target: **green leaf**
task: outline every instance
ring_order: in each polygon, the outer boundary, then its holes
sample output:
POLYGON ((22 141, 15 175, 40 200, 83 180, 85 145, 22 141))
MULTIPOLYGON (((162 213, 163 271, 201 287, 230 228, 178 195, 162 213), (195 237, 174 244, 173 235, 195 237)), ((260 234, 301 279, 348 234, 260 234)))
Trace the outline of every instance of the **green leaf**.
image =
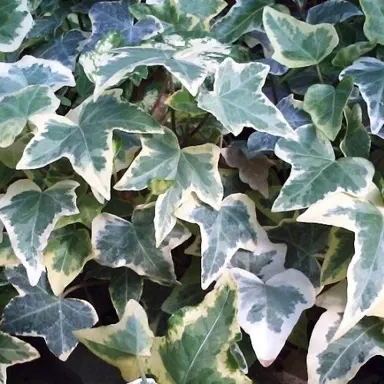
POLYGON ((211 113, 224 125, 225 129, 236 136, 240 134, 245 126, 251 127, 260 131, 279 136, 294 136, 295 133, 286 121, 282 114, 267 97, 263 94, 262 89, 264 85, 269 71, 269 67, 263 64, 254 62, 245 64, 239 64, 230 58, 226 58, 220 65, 215 77, 214 90, 210 92, 206 91, 202 91, 198 97, 198 107, 211 113))
POLYGON ((93 79, 95 83, 95 97, 101 95, 103 91, 114 86, 123 80, 139 66, 154 66, 163 65, 194 97, 197 93, 199 88, 210 73, 214 73, 219 62, 229 54, 229 48, 226 46, 211 38, 182 40, 182 38, 177 36, 170 36, 167 43, 155 44, 152 46, 128 47, 113 50, 118 53, 113 56, 110 55, 103 60, 101 66, 95 66, 94 60, 90 60, 87 56, 83 56, 81 63, 89 78, 93 79))
POLYGON ((3 233, 2 236, 3 238, 0 244, 0 266, 16 266, 20 264, 20 261, 15 254, 13 250, 7 233, 3 233))
POLYGON ((58 297, 64 290, 81 272, 86 262, 93 258, 93 253, 90 239, 88 231, 84 229, 75 229, 67 227, 53 232, 44 251, 44 264, 47 269, 47 275, 52 291, 58 297))
POLYGON ((261 364, 266 367, 272 364, 280 352, 303 311, 314 305, 316 293, 309 279, 302 273, 293 269, 289 269, 268 279, 265 283, 252 273, 242 269, 236 268, 231 270, 239 290, 239 325, 250 335, 253 348, 261 364))
POLYGON ((342 322, 334 338, 339 338, 355 326, 365 315, 369 315, 384 296, 383 285, 383 254, 382 250, 384 245, 383 237, 384 229, 384 205, 380 193, 376 187, 372 184, 370 193, 363 197, 357 198, 345 193, 334 194, 312 206, 297 219, 303 222, 314 222, 341 227, 355 232, 355 240, 354 245, 355 253, 349 266, 347 275, 348 283, 348 298, 342 322))
POLYGON ((237 291, 236 286, 232 279, 225 275, 216 285, 215 289, 207 295, 202 303, 196 307, 186 307, 175 313, 170 319, 167 335, 163 337, 156 347, 156 351, 159 355, 163 367, 159 364, 151 366, 150 373, 154 375, 160 383, 185 384, 201 383, 210 384, 218 383, 223 384, 250 384, 251 380, 242 373, 237 362, 229 353, 231 346, 241 339, 240 329, 237 320, 237 291))
POLYGON ((96 312, 92 306, 88 302, 77 299, 67 299, 54 296, 51 291, 48 284, 45 273, 43 273, 39 282, 35 287, 31 287, 24 268, 22 266, 7 270, 7 277, 10 282, 18 291, 19 295, 11 300, 4 310, 1 326, 2 330, 18 335, 25 336, 40 336, 44 338, 50 351, 56 355, 59 359, 65 361, 78 343, 72 333, 75 330, 83 328, 92 327, 98 320, 96 312))
POLYGON ((44 113, 54 113, 60 104, 59 100, 48 86, 39 86, 29 86, 23 89, 1 99, 0 104, 0 147, 4 148, 9 146, 13 143, 17 136, 21 133, 28 122, 38 115, 44 113))
POLYGON ((32 16, 29 11, 28 8, 27 0, 2 0, 0 6, 0 14, 3 16, 0 24, 0 52, 13 52, 17 50, 32 27, 34 22, 32 16))
POLYGON ((195 98, 186 90, 182 89, 174 93, 166 100, 166 104, 176 111, 186 112, 192 115, 199 115, 205 113, 197 105, 195 98))
POLYGON ((0 63, 0 97, 2 97, 21 90, 31 85, 44 85, 48 86, 55 92, 64 86, 75 87, 75 81, 71 70, 60 63, 56 61, 41 59, 36 58, 32 56, 25 55, 22 59, 14 63, 0 63))
POLYGON ((106 326, 99 327, 92 329, 82 329, 74 332, 75 337, 79 339, 90 351, 103 360, 112 365, 120 369, 123 377, 127 380, 131 380, 139 377, 137 365, 137 361, 149 356, 154 337, 153 333, 149 327, 147 315, 145 311, 136 300, 131 300, 126 304, 123 316, 118 323, 106 326))
POLYGON ((367 37, 370 41, 375 42, 380 44, 384 44, 384 28, 382 22, 384 18, 384 4, 381 3, 374 0, 360 0, 360 4, 365 15, 364 32, 367 37))
POLYGON ((274 0, 238 0, 231 8, 227 14, 215 22, 212 28, 212 34, 215 38, 223 43, 232 43, 238 39, 243 35, 254 30, 262 29, 262 20, 263 10, 265 6, 274 4, 274 0))
POLYGON ((290 68, 300 68, 318 64, 331 53, 338 44, 339 40, 336 30, 331 24, 321 24, 313 25, 300 21, 289 15, 277 11, 270 7, 265 7, 263 15, 263 23, 265 30, 274 50, 273 59, 290 68))
POLYGON ((6 384, 7 380, 7 375, 6 371, 7 367, 17 364, 25 363, 36 359, 40 357, 40 356, 37 350, 27 343, 9 335, 0 331, 0 384, 6 384))
POLYGON ((272 210, 277 212, 305 208, 324 198, 330 193, 342 191, 353 194, 361 194, 368 190, 374 173, 373 165, 365 159, 359 158, 343 158, 336 160, 331 143, 325 136, 312 125, 308 125, 296 129, 298 140, 284 138, 280 139, 275 148, 275 152, 278 157, 292 165, 291 173, 274 204, 272 210))
POLYGON ((0 201, 0 218, 7 230, 14 252, 26 269, 31 285, 36 285, 44 268, 42 261, 42 252, 47 244, 49 236, 59 218, 78 213, 76 205, 76 195, 74 191, 79 185, 77 182, 68 180, 60 182, 49 188, 43 191, 34 183, 29 180, 19 180, 9 186, 6 194, 0 201))
POLYGON ((342 125, 343 111, 347 104, 350 95, 353 89, 353 81, 351 77, 344 77, 335 89, 332 85, 317 84, 311 86, 306 93, 304 99, 304 110, 309 113, 315 126, 319 129, 332 141, 335 139, 340 130, 342 125))
POLYGON ((199 225, 201 234, 202 242, 201 248, 202 252, 202 264, 201 285, 203 289, 207 289, 211 283, 219 277, 237 250, 242 249, 253 252, 257 249, 258 241, 258 236, 262 229, 257 222, 254 203, 246 195, 240 194, 232 194, 224 199, 218 209, 216 210, 209 206, 202 204, 192 197, 182 205, 177 211, 175 215, 181 219, 199 225))
POLYGON ((352 65, 341 72, 340 77, 351 76, 354 80, 354 84, 358 86, 361 94, 368 107, 368 112, 371 124, 370 127, 373 133, 384 136, 382 129, 384 122, 384 63, 377 59, 369 57, 364 57, 354 62, 352 65))
POLYGON ((213 207, 218 208, 223 196, 223 189, 218 168, 218 162, 221 150, 216 146, 210 143, 198 146, 188 147, 181 149, 176 136, 171 130, 164 128, 165 134, 152 136, 148 138, 142 137, 142 150, 123 177, 113 188, 120 190, 142 190, 148 187, 152 180, 174 180, 173 184, 164 194, 160 195, 156 202, 155 222, 156 236, 156 245, 158 246, 170 232, 176 223, 176 219, 173 214, 190 192, 195 192, 200 199, 213 207))
POLYGON ((362 56, 371 51, 376 47, 376 43, 368 42, 365 41, 361 42, 357 42, 342 48, 337 52, 335 56, 332 60, 332 65, 343 68, 347 67, 353 64, 353 62, 362 56))
POLYGON ((355 104, 352 109, 346 108, 344 112, 347 124, 345 135, 343 139, 340 144, 340 148, 346 157, 357 157, 368 158, 370 152, 371 140, 367 130, 364 126, 362 120, 362 110, 359 104, 355 104))
POLYGON ((162 133, 162 129, 154 119, 133 105, 121 99, 121 89, 104 93, 95 103, 91 97, 75 109, 70 111, 66 117, 52 114, 37 115, 32 121, 38 127, 38 131, 26 148, 22 157, 17 166, 18 169, 34 169, 43 167, 63 157, 68 158, 76 172, 99 194, 106 199, 110 200, 110 180, 112 175, 113 161, 112 134, 114 129, 134 133, 162 133))
POLYGON ((134 212, 130 222, 113 215, 105 213, 98 216, 93 220, 92 227, 92 243, 95 250, 95 258, 98 263, 115 268, 124 266, 131 269, 141 276, 145 276, 155 281, 167 284, 171 284, 176 281, 171 253, 171 250, 179 245, 190 237, 190 233, 182 226, 176 227, 177 235, 174 237, 171 231, 168 239, 157 249, 155 242, 155 230, 153 221, 155 212, 152 206, 139 206, 134 212))

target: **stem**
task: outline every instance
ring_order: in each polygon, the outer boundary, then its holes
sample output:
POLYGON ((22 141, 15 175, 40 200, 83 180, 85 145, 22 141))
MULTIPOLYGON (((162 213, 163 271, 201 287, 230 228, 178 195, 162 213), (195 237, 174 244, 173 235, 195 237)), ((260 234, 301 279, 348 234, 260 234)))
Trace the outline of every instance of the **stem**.
POLYGON ((316 65, 317 74, 318 74, 319 80, 323 85, 324 83, 324 79, 320 69, 320 66, 318 65, 316 65))
POLYGON ((166 91, 170 80, 170 78, 169 74, 166 74, 166 75, 161 88, 159 92, 158 96, 152 108, 152 109, 151 113, 152 115, 159 105, 162 98, 162 97, 166 91))
POLYGON ((150 203, 151 200, 153 196, 153 193, 149 193, 148 196, 147 196, 144 204, 146 204, 150 203))
MULTIPOLYGON (((171 108, 171 119, 172 131, 175 132, 176 132, 176 121, 175 110, 171 108)), ((172 75, 170 75, 169 77, 169 81, 170 91, 172 95, 174 92, 174 87, 172 77, 172 75)))
POLYGON ((207 121, 211 115, 207 112, 204 116, 203 118, 195 128, 189 133, 188 132, 188 136, 192 137, 193 136, 198 132, 207 121))
POLYGON ((143 384, 148 384, 148 383, 143 367, 141 362, 140 357, 137 357, 137 364, 138 368, 142 381, 143 384))
POLYGON ((108 283, 108 281, 104 280, 100 281, 91 281, 80 283, 69 288, 62 293, 62 297, 64 298, 74 291, 79 289, 87 287, 100 285, 108 283))

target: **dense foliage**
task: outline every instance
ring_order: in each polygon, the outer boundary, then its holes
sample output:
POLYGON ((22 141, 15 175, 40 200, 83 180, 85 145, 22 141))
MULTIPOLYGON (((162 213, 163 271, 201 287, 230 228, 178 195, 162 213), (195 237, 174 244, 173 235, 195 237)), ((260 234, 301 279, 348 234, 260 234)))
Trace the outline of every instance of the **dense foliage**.
POLYGON ((348 383, 371 357, 384 354, 384 73, 384 4, 377 0, 236 0, 132 0, 110 1, 86 0, 0 0, 0 174, 1 268, 0 383, 6 383, 6 367, 39 358, 39 351, 17 336, 43 337, 50 351, 64 362, 80 342, 101 359, 118 368, 126 382, 169 384, 227 384, 266 383, 264 368, 283 360, 291 350, 305 351, 309 384, 348 383), (91 291, 96 285, 108 292, 108 299, 91 291))

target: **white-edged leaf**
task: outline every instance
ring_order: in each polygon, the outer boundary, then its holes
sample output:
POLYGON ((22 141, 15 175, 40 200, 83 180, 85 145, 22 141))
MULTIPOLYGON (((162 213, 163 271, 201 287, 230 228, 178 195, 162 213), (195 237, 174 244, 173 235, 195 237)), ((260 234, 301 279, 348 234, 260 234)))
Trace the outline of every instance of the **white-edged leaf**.
POLYGON ((0 219, 3 222, 8 234, 14 251, 26 269, 31 285, 36 285, 44 268, 42 260, 42 254, 43 250, 47 244, 49 236, 59 218, 63 216, 67 216, 78 213, 76 205, 76 195, 74 191, 79 185, 77 182, 68 180, 59 182, 53 186, 43 191, 34 183, 29 180, 19 180, 8 187, 6 194, 0 201, 0 219))
POLYGON ((380 44, 384 44, 384 27, 382 22, 384 18, 384 5, 382 2, 374 0, 360 0, 360 4, 362 8, 365 15, 364 32, 367 37, 371 41, 376 42, 380 44))

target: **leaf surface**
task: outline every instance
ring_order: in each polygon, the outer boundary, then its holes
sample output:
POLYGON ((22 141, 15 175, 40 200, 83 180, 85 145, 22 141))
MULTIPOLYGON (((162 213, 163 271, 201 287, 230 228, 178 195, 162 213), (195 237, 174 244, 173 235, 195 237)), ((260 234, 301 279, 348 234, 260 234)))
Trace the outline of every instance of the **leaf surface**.
POLYGON ((362 8, 365 15, 364 32, 367 37, 370 41, 376 42, 380 44, 384 44, 384 37, 383 39, 384 31, 384 27, 382 23, 384 16, 384 4, 381 3, 374 0, 360 0, 360 4, 362 8))
POLYGON ((345 0, 328 0, 327 2, 319 4, 310 8, 307 14, 306 21, 311 24, 327 23, 334 24, 340 23, 345 21, 352 17, 362 15, 361 10, 356 6, 350 2, 345 0))

